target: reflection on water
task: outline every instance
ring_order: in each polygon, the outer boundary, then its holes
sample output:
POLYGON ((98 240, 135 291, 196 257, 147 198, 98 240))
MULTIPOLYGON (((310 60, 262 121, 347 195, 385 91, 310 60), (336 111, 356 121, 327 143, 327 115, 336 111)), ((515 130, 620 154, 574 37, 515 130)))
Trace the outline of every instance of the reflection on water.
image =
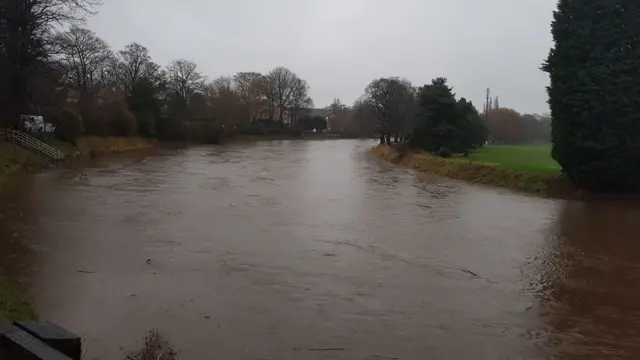
POLYGON ((149 157, 101 160, 82 170, 88 177, 78 177, 73 170, 43 173, 24 185, 23 190, 2 198, 0 266, 15 278, 24 279, 43 318, 57 322, 85 337, 88 359, 122 358, 123 349, 131 348, 147 329, 157 327, 168 333, 184 359, 218 358, 233 359, 504 359, 511 358, 606 359, 635 358, 640 355, 637 338, 638 290, 638 207, 631 203, 597 201, 586 203, 550 200, 429 177, 367 158, 364 153, 371 141, 291 141, 168 150, 149 157))
POLYGON ((575 359, 584 358, 637 358, 640 354, 640 329, 638 323, 640 312, 640 245, 639 241, 640 221, 640 209, 637 203, 622 202, 594 201, 589 203, 571 202, 564 203, 557 219, 553 244, 547 252, 548 267, 544 273, 541 301, 542 315, 554 332, 558 357, 575 359))

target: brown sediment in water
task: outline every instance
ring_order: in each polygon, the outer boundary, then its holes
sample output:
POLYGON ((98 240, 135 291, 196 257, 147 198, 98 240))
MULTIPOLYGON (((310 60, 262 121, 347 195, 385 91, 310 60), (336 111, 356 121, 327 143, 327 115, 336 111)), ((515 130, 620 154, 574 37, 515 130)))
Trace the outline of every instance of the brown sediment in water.
POLYGON ((568 201, 538 197, 429 176, 421 176, 365 155, 374 141, 283 141, 162 149, 140 162, 139 152, 87 162, 85 179, 74 176, 76 170, 64 169, 31 177, 5 201, 0 201, 0 240, 0 262, 10 280, 22 281, 42 319, 82 335, 86 360, 125 359, 127 350, 140 348, 139 337, 149 329, 159 328, 178 351, 180 360, 201 360, 213 352, 220 359, 455 359, 631 359, 640 357, 640 330, 633 314, 640 313, 640 244, 636 240, 640 227, 640 204, 626 201, 568 201))
POLYGON ((409 167, 418 171, 478 184, 503 187, 519 191, 527 192, 556 197, 566 197, 576 193, 575 189, 565 177, 554 175, 526 173, 508 170, 495 166, 491 166, 468 161, 445 159, 424 153, 413 152, 405 148, 402 143, 394 146, 380 145, 370 150, 371 155, 399 165, 409 167))

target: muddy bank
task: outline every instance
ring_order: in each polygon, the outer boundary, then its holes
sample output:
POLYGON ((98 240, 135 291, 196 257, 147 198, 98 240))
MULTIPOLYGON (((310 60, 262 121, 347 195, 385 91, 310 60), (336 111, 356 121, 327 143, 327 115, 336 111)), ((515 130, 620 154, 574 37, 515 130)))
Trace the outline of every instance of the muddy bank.
MULTIPOLYGON (((142 138, 134 137, 123 138, 117 137, 81 137, 76 145, 60 141, 44 139, 43 140, 64 153, 67 157, 66 161, 72 161, 81 158, 87 158, 116 153, 120 153, 139 150, 148 149, 155 147, 156 143, 142 138)), ((0 142, 0 188, 14 178, 26 173, 30 173, 42 170, 51 164, 49 160, 37 154, 10 143, 6 142, 0 142)))
POLYGON ((67 156, 74 157, 84 157, 88 156, 92 157, 109 154, 127 152, 153 148, 156 142, 138 137, 81 137, 76 146, 66 143, 58 145, 67 156))
POLYGON ((478 184, 502 187, 520 191, 558 197, 566 197, 575 192, 567 180, 560 176, 540 174, 524 173, 503 169, 498 167, 485 165, 459 159, 445 159, 422 153, 416 153, 387 145, 381 145, 369 150, 371 155, 399 165, 409 167, 418 171, 478 184))

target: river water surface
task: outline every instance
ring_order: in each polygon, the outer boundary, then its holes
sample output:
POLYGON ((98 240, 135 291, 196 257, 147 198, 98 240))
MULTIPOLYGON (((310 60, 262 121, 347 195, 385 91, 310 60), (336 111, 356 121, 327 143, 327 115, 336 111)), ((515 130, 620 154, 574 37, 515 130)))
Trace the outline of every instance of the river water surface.
POLYGON ((634 203, 600 201, 587 203, 546 199, 428 177, 369 158, 364 153, 375 143, 339 139, 334 141, 289 141, 160 151, 153 155, 101 160, 86 168, 43 173, 25 181, 20 189, 2 199, 0 262, 4 270, 27 287, 41 318, 58 323, 85 338, 86 359, 124 359, 125 350, 135 348, 144 332, 155 327, 167 334, 184 359, 373 359, 615 359, 640 358, 640 210, 634 203))

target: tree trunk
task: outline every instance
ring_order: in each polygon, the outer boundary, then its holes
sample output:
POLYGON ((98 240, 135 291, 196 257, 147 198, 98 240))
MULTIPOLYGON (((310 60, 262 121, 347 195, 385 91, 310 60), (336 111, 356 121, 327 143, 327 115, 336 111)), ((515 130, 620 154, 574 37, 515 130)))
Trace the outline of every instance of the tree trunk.
POLYGON ((383 132, 381 132, 380 135, 380 145, 384 145, 385 143, 385 137, 383 132))
POLYGON ((386 141, 387 145, 391 145, 391 137, 390 133, 387 133, 386 136, 386 141))
POLYGON ((279 107, 279 121, 282 129, 283 127, 284 129, 284 111, 282 107, 279 107))

